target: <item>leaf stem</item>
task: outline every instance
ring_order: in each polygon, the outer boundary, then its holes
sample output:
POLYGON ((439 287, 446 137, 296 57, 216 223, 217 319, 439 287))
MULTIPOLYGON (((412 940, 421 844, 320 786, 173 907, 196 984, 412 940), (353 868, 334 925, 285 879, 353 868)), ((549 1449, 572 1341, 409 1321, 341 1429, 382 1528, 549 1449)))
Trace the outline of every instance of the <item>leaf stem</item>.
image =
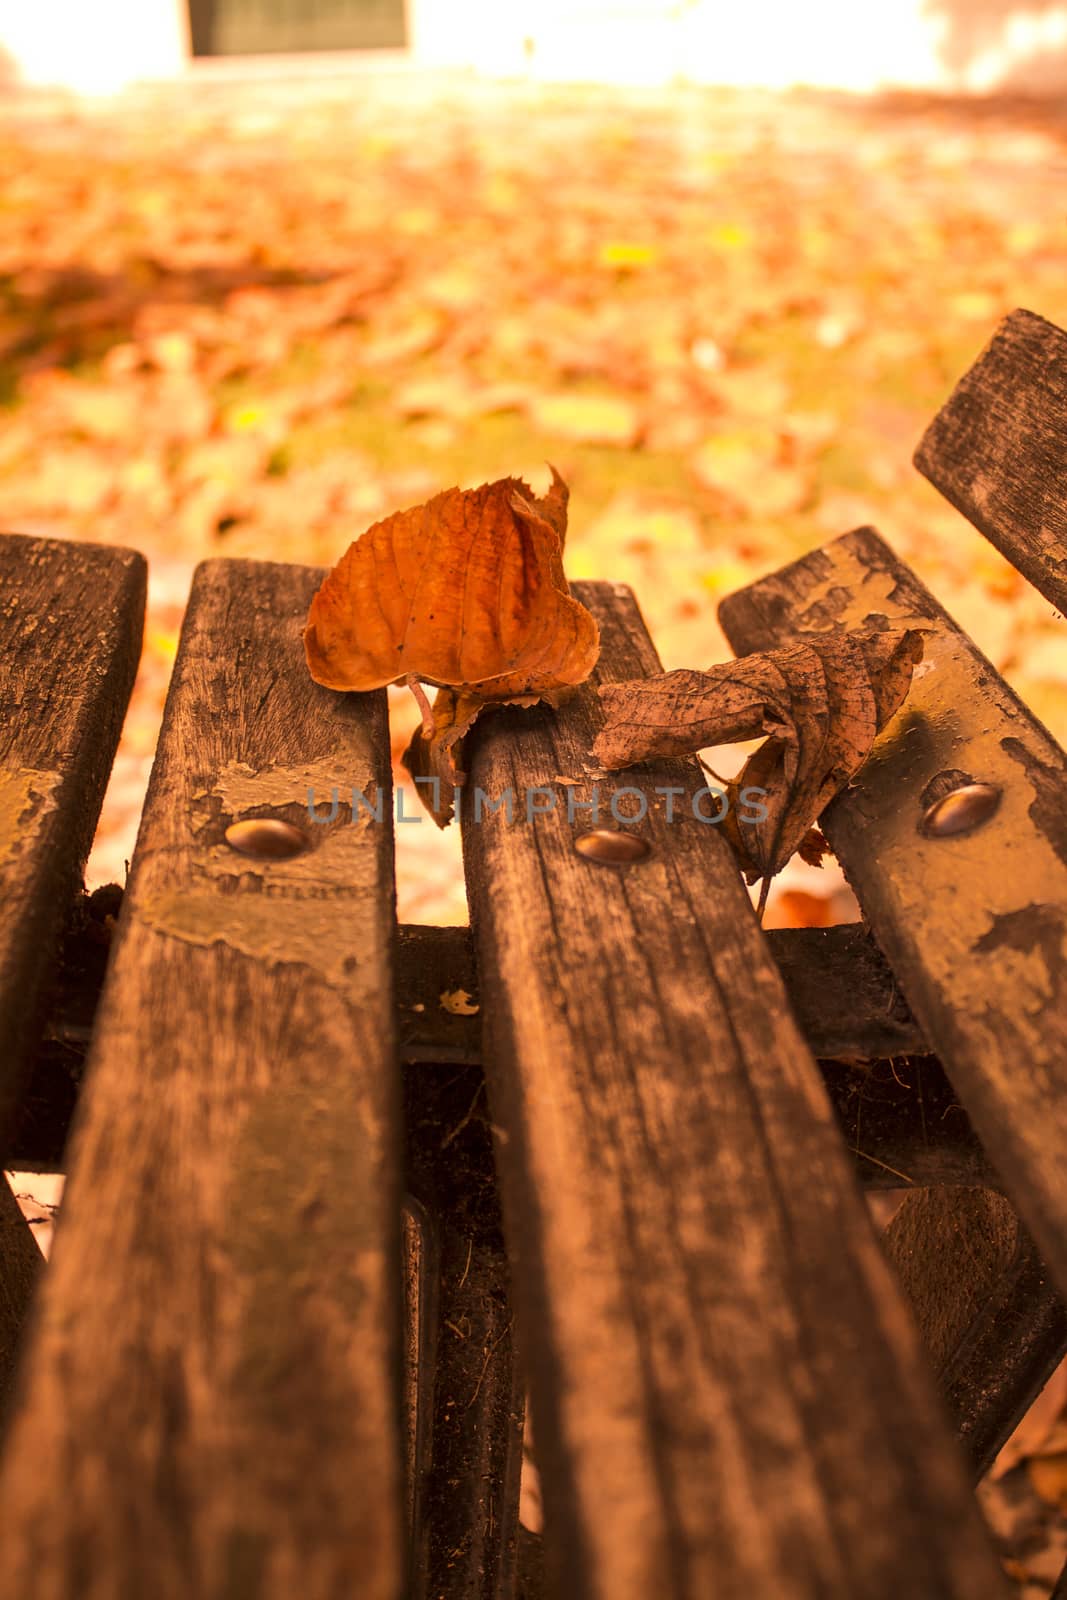
POLYGON ((432 707, 421 683, 414 674, 410 673, 405 676, 405 683, 412 693, 419 707, 422 718, 422 730, 424 738, 428 741, 433 739, 435 732, 435 725, 432 707))

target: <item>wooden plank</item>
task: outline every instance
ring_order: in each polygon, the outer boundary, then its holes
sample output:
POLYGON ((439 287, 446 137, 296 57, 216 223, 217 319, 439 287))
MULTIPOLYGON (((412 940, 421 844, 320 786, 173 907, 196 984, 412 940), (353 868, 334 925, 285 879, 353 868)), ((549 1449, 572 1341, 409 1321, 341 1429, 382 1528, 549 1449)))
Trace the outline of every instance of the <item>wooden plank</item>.
POLYGON ((891 970, 868 932, 861 924, 846 924, 825 928, 778 929, 767 931, 767 943, 782 975, 795 1014, 812 1053, 820 1060, 866 1060, 926 1053, 926 1043, 897 986, 891 970))
POLYGON ((1005 319, 987 348, 961 381, 926 432, 914 457, 916 466, 1059 610, 1067 615, 1067 333, 1034 313, 1019 309, 1005 319))
POLYGON ((95 1016, 106 971, 111 939, 123 898, 123 889, 112 883, 78 895, 73 907, 58 958, 55 977, 49 991, 41 1035, 31 1060, 17 1117, 8 1144, 8 1166, 17 1170, 57 1173, 66 1171, 66 1143, 81 1084, 95 1016))
POLYGON ((119 1594, 173 1600, 359 1595, 374 1600, 401 1594, 398 1092, 391 1016, 392 842, 386 696, 339 696, 310 681, 299 634, 319 573, 263 563, 209 562, 196 576, 71 1148, 71 1173, 32 1347, 28 1382, 0 1477, 0 1592, 45 1600, 112 1600, 119 1594), (307 853, 274 861, 238 854, 223 839, 228 824, 251 815, 291 822, 311 838, 307 853), (349 822, 352 788, 383 799, 382 821, 349 822), (327 810, 332 786, 341 800, 332 823, 307 824, 308 787, 327 810))
MULTIPOLYGON (((994 1178, 981 1146, 938 1061, 926 1052, 925 1040, 898 990, 890 968, 861 924, 819 929, 773 929, 765 935, 806 1043, 819 1062, 823 1080, 865 1188, 898 1188, 903 1184, 978 1185, 994 1178)), ((401 926, 396 962, 401 1056, 406 1061, 433 1063, 481 1062, 481 1013, 465 1015, 446 1012, 439 1002, 442 992, 464 989, 478 1007, 479 990, 470 930, 462 927, 401 926)))
POLYGON ((1067 758, 929 593, 872 529, 859 529, 732 596, 719 609, 726 635, 739 652, 773 646, 795 631, 890 624, 926 629, 925 653, 905 706, 881 736, 861 774, 825 812, 825 828, 906 997, 1062 1290, 1067 1289, 1067 934, 1067 758), (954 771, 1001 789, 1000 808, 973 833, 928 838, 919 830, 934 779, 954 771))
POLYGON ((146 570, 143 558, 130 550, 2 534, 0 538, 0 901, 4 908, 0 932, 0 1157, 6 1151, 27 1073, 28 1057, 40 1030, 45 993, 94 832, 139 657, 144 614, 146 570))
MULTIPOLYGON (((862 925, 770 931, 765 935, 808 1047, 819 1061, 824 1082, 865 1188, 899 1187, 901 1183, 978 1185, 996 1180, 970 1122, 905 1003, 888 965, 862 925)), ((25 1170, 63 1171, 70 1116, 82 1070, 107 950, 95 941, 107 902, 98 890, 89 909, 88 932, 73 932, 63 947, 60 987, 56 990, 12 1142, 13 1165, 25 1170)), ((396 953, 398 1046, 401 1062, 440 1065, 480 1065, 482 1024, 474 949, 468 927, 399 926, 396 953), (461 990, 470 996, 470 1014, 444 1010, 441 995, 461 990)))
MULTIPOLYGON (((533 1421, 546 1504, 546 1552, 551 1592, 579 1597, 864 1597, 1001 1593, 1001 1584, 909 1323, 863 1204, 816 1068, 800 1036, 727 845, 690 808, 703 779, 694 761, 597 776, 586 767, 601 717, 593 683, 563 709, 494 714, 480 725, 464 807, 464 845, 481 980, 488 1082, 522 1347, 529 1367, 533 1421), (595 782, 604 812, 619 790, 640 785, 650 808, 637 830, 652 852, 626 869, 600 865, 575 851, 595 782), (557 807, 527 823, 524 796, 539 785, 557 794, 557 807), (515 810, 473 813, 478 788, 494 803, 513 792, 515 810), (674 821, 654 787, 675 785, 674 821)), ((598 680, 641 676, 659 666, 628 589, 581 583, 575 591, 598 617, 604 645, 598 680)))
POLYGON ((32 1230, 4 1176, 0 1173, 0 1433, 6 1423, 22 1348, 23 1336, 44 1263, 43 1257, 32 1230))
POLYGON ((424 1342, 423 1424, 429 1439, 426 1468, 416 1486, 418 1503, 407 1600, 513 1600, 524 1414, 523 1378, 515 1347, 507 1268, 482 1073, 475 1067, 422 1063, 404 1068, 404 1115, 407 1183, 426 1217, 427 1319, 424 1342))
POLYGON ((970 1458, 976 1479, 983 1475, 1067 1351, 1067 1308, 1056 1292, 1024 1226, 1007 1200, 990 1188, 921 1189, 907 1195, 882 1235, 883 1247, 896 1270, 907 1295, 958 1434, 970 1458))
POLYGON ((400 924, 396 954, 399 1049, 403 1062, 479 1064, 481 1024, 475 959, 468 928, 400 924), (441 1002, 443 994, 466 994, 465 1010, 448 1011, 441 1002))

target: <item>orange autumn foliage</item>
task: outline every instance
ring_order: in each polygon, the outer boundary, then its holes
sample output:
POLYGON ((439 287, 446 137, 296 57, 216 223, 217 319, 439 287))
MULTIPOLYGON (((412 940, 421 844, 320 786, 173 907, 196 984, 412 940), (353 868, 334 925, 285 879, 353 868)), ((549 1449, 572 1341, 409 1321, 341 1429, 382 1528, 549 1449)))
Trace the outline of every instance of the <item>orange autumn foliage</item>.
MULTIPOLYGON (((537 499, 521 479, 504 478, 472 490, 448 489, 421 505, 383 519, 356 540, 326 578, 311 605, 303 640, 311 676, 331 689, 366 691, 402 681, 434 683, 440 690, 435 706, 405 758, 412 771, 440 775, 448 791, 464 777, 457 763, 460 741, 485 705, 545 701, 555 705, 590 674, 599 654, 599 633, 592 615, 570 595, 561 560, 567 521, 568 488, 554 470, 547 495, 537 499)), ((451 813, 451 799, 434 810, 442 824, 451 813)))
POLYGON ((504 700, 516 695, 544 695, 586 679, 598 655, 598 630, 588 611, 570 596, 561 565, 568 492, 556 473, 546 497, 537 500, 521 479, 505 478, 469 491, 450 489, 419 506, 380 520, 352 544, 314 597, 304 638, 309 668, 315 680, 335 689, 368 690, 401 681, 409 674, 429 683, 478 693, 483 699, 504 700))

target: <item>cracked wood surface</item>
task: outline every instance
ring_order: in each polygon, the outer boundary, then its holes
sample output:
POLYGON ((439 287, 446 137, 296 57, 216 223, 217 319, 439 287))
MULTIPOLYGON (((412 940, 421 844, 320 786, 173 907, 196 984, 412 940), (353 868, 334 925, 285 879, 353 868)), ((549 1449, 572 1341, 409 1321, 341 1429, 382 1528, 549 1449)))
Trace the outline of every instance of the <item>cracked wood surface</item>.
POLYGON ((852 532, 728 598, 719 610, 730 643, 741 652, 770 647, 796 631, 884 624, 925 628, 926 650, 905 706, 878 740, 863 771, 824 813, 823 825, 929 1045, 937 1052, 980 1138, 1062 1289, 1067 1292, 1067 1172, 1061 1155, 1067 1144, 1067 758, 927 590, 871 528, 852 532), (997 811, 972 833, 926 838, 919 830, 930 783, 943 772, 958 772, 1003 790, 997 811))
POLYGON ((211 562, 197 572, 74 1135, 69 1183, 0 1486, 0 1591, 29 1600, 225 1600, 354 1595, 391 1600, 402 1594, 398 1311, 399 1259, 398 1096, 392 1017, 393 894, 386 696, 338 696, 309 680, 299 636, 318 572, 258 563, 211 562), (258 861, 229 849, 223 831, 236 816, 267 815, 306 825, 308 786, 327 805, 332 785, 341 791, 338 818, 310 829, 311 849, 289 860, 258 861), (351 788, 384 794, 383 822, 349 823, 351 788))
POLYGON ((1067 615, 1067 333, 1034 313, 1018 309, 1004 320, 987 349, 965 375, 926 432, 915 455, 915 465, 1056 607, 1067 615))
POLYGON ((140 654, 145 602, 145 559, 131 550, 4 534, 0 538, 0 898, 5 912, 0 923, 0 1141, 7 1146, 32 1051, 40 1029, 45 993, 96 826, 140 654))
MULTIPOLYGON (((586 765, 601 717, 593 679, 562 711, 498 712, 477 728, 469 784, 497 800, 509 787, 519 799, 513 823, 502 808, 475 821, 469 793, 464 802, 464 842, 485 1019, 485 1062, 520 1331, 530 1376, 534 1429, 547 1509, 546 1554, 555 1593, 608 1600, 847 1596, 852 1600, 1000 1594, 1004 1590, 899 1293, 880 1250, 815 1065, 798 1031, 728 846, 688 808, 703 779, 694 761, 598 775, 586 765), (606 813, 610 795, 640 786, 653 805, 636 830, 653 850, 628 868, 603 867, 574 851, 596 783, 606 813), (557 791, 557 809, 526 822, 521 796, 562 776, 579 780, 557 791), (655 786, 675 788, 673 822, 655 786)), ((659 666, 630 592, 618 585, 575 585, 603 629, 600 682, 645 675, 659 666)))

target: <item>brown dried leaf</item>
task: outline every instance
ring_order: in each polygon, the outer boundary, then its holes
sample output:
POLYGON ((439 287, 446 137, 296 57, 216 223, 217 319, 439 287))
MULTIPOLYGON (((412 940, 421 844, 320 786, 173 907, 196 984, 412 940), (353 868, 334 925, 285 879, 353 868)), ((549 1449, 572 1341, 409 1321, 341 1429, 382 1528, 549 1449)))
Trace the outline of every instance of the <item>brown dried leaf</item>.
POLYGON ((434 731, 428 738, 425 726, 417 727, 402 758, 402 763, 415 782, 418 795, 441 828, 451 823, 454 811, 454 789, 465 781, 465 774, 458 760, 462 753, 462 741, 485 706, 485 702, 476 696, 462 696, 450 687, 439 688, 432 707, 434 731))
POLYGON ((806 863, 817 868, 821 868, 824 857, 834 854, 830 845, 818 827, 812 826, 807 832, 797 848, 797 854, 806 863))
POLYGON ((303 639, 309 668, 315 680, 337 690, 368 690, 401 681, 437 684, 440 692, 405 754, 405 764, 414 776, 439 779, 439 790, 430 808, 442 827, 452 815, 452 788, 464 777, 459 762, 461 740, 486 704, 532 704, 542 698, 555 705, 591 673, 599 652, 599 632, 591 614, 570 595, 562 565, 568 491, 555 469, 549 494, 538 500, 520 479, 506 478, 469 491, 447 490, 421 505, 379 521, 357 540, 327 577, 312 603, 303 639))
POLYGON ((766 791, 764 819, 750 822, 756 807, 732 804, 723 825, 750 881, 775 875, 804 841, 810 826, 864 762, 876 737, 904 701, 923 648, 922 634, 914 629, 802 635, 787 647, 718 665, 703 673, 686 669, 635 682, 602 686, 607 720, 592 749, 597 760, 610 771, 652 758, 690 754, 708 746, 768 735, 731 786, 731 798, 753 788, 766 791))
POLYGON ((463 989, 442 991, 438 1000, 441 1008, 453 1015, 468 1016, 477 1015, 480 1009, 479 1004, 473 1002, 470 993, 463 989))

